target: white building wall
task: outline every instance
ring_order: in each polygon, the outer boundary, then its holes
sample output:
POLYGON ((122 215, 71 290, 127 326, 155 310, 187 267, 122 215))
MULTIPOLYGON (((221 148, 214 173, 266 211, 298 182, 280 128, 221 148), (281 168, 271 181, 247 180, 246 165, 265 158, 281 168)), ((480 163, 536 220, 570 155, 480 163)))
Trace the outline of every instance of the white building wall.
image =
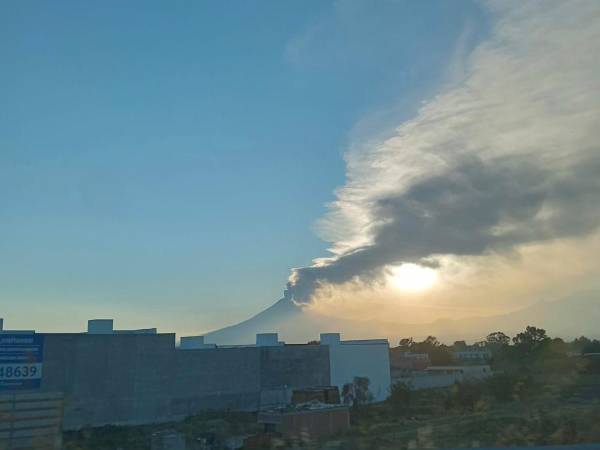
POLYGON ((423 371, 417 371, 411 376, 398 378, 393 381, 408 384, 413 390, 447 387, 459 382, 470 380, 482 380, 494 374, 488 365, 481 365, 479 366, 435 366, 423 371))
POLYGON ((338 333, 321 334, 321 345, 328 345, 330 354, 330 370, 331 384, 338 387, 341 393, 345 384, 353 383, 355 377, 367 377, 370 382, 369 388, 374 397, 374 401, 383 401, 389 396, 391 383, 390 374, 389 351, 389 342, 385 339, 377 340, 340 341, 338 333))

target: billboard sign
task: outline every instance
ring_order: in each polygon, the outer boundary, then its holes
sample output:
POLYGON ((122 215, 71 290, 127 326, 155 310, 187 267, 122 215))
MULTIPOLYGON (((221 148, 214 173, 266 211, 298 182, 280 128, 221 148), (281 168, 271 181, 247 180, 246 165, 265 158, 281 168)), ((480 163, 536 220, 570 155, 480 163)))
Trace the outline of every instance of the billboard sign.
POLYGON ((0 391, 25 390, 34 390, 40 388, 42 375, 43 349, 44 336, 39 334, 31 333, 0 333, 0 391))

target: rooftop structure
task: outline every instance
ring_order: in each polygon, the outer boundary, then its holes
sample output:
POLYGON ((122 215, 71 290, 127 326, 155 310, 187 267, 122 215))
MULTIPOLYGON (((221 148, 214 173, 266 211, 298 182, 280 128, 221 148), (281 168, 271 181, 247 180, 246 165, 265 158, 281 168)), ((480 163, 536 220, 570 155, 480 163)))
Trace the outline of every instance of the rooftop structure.
POLYGON ((157 334, 157 329, 155 328, 140 329, 126 330, 115 330, 113 326, 113 319, 92 319, 88 321, 87 333, 90 334, 157 334))
POLYGON ((20 334, 30 334, 35 333, 35 330, 12 330, 4 329, 4 319, 0 317, 0 333, 20 334))
POLYGON ((179 348, 182 350, 207 349, 212 349, 216 348, 216 344, 209 344, 205 343, 204 336, 187 336, 180 338, 180 344, 179 348))

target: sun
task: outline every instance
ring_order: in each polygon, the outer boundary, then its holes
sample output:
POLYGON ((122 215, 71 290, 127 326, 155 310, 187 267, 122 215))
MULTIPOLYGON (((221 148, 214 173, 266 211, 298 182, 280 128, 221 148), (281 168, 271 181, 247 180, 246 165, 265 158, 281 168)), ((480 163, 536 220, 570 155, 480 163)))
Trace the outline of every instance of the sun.
POLYGON ((416 292, 423 291, 430 288, 436 283, 438 276, 437 272, 433 269, 415 264, 411 263, 405 263, 399 266, 391 268, 388 273, 388 282, 396 288, 403 291, 416 292))

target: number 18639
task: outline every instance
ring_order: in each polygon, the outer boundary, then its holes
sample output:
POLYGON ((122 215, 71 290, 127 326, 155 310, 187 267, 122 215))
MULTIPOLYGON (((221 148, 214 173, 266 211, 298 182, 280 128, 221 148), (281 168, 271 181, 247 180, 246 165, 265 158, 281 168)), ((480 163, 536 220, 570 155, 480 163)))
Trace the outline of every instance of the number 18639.
POLYGON ((19 379, 36 379, 41 377, 41 364, 37 363, 35 364, 0 364, 0 380, 19 379))

